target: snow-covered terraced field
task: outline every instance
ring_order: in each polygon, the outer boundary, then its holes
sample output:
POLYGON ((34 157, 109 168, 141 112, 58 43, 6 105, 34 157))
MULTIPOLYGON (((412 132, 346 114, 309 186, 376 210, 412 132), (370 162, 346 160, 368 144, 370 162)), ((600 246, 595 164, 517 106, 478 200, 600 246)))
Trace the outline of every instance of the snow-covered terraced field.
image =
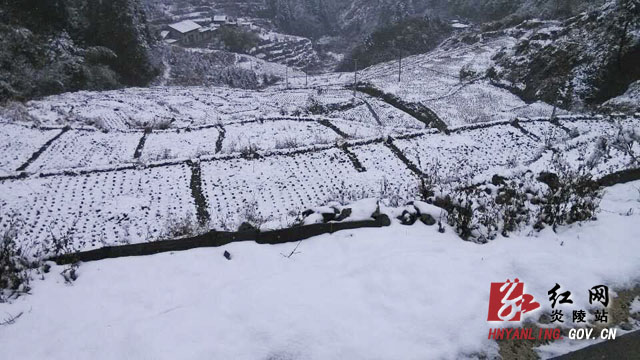
POLYGON ((249 123, 236 124, 232 124, 225 126, 226 135, 223 144, 222 151, 226 153, 240 152, 244 149, 249 149, 253 148, 260 150, 295 148, 306 146, 333 143, 342 137, 328 127, 322 125, 315 121, 276 120, 274 121, 265 121, 249 123))
POLYGON ((395 134, 407 133, 410 129, 383 127, 369 123, 341 120, 318 120, 310 118, 286 118, 280 119, 259 120, 198 128, 182 128, 152 131, 147 134, 141 130, 133 130, 104 132, 86 129, 46 130, 8 123, 0 123, 0 134, 4 139, 3 146, 5 151, 2 160, 2 176, 14 174, 34 153, 39 152, 25 170, 29 172, 52 172, 68 170, 84 170, 113 168, 140 162, 144 163, 173 160, 183 160, 211 156, 219 153, 230 154, 251 151, 266 152, 281 149, 290 149, 336 143, 345 137, 351 139, 376 138, 388 133, 395 134), (41 151, 42 145, 52 139, 50 143, 41 151))
MULTIPOLYGON (((310 110, 313 106, 323 108, 321 116, 378 124, 378 121, 362 100, 353 98, 353 91, 341 89, 304 89, 286 90, 270 89, 262 91, 255 91, 217 87, 156 87, 152 88, 133 88, 104 92, 82 92, 62 94, 27 103, 27 110, 32 117, 44 125, 90 125, 106 131, 118 131, 148 128, 159 129, 197 127, 228 124, 266 118, 311 115, 310 110), (356 101, 357 111, 342 117, 343 108, 353 108, 352 101, 356 101)), ((423 125, 408 115, 374 98, 358 95, 378 110, 385 126, 414 128, 423 125)))
MULTIPOLYGON (((315 115, 329 118, 355 121, 400 129, 422 129, 425 125, 411 116, 380 99, 360 93, 355 94, 346 87, 353 86, 354 74, 343 73, 309 76, 308 83, 306 78, 291 79, 291 89, 284 88, 282 84, 257 91, 219 87, 167 87, 133 88, 104 92, 82 92, 63 94, 29 102, 27 106, 28 113, 41 123, 47 125, 90 125, 107 131, 149 128, 157 129, 197 127, 235 123, 265 118, 315 115)), ((446 43, 431 53, 413 56, 403 59, 403 76, 399 83, 397 77, 398 67, 396 61, 379 64, 360 71, 358 78, 360 83, 369 83, 385 93, 395 95, 404 102, 421 104, 432 110, 450 127, 483 122, 521 118, 550 117, 554 107, 540 102, 528 104, 509 91, 493 85, 486 78, 487 71, 495 65, 491 57, 514 46, 516 39, 508 34, 480 39, 474 44, 446 43)))
POLYGON ((94 131, 75 130, 66 132, 56 140, 32 163, 28 166, 27 171, 34 172, 57 170, 64 170, 76 168, 95 168, 127 164, 133 161, 136 148, 142 136, 142 132, 121 132, 105 133, 94 131))
POLYGON ((354 121, 331 119, 331 123, 341 131, 346 134, 351 138, 357 139, 362 138, 374 138, 381 137, 389 132, 393 133, 400 132, 398 133, 406 132, 408 129, 397 129, 389 127, 381 127, 375 124, 366 123, 354 121))
POLYGON ((285 226, 293 220, 298 213, 308 207, 316 206, 326 203, 337 189, 353 186, 352 182, 357 178, 358 172, 339 149, 329 149, 329 150, 289 156, 276 156, 254 160, 238 159, 223 161, 202 162, 203 188, 208 201, 214 227, 232 228, 238 225, 248 213, 255 212, 255 217, 270 222, 269 226, 285 226))
MULTIPOLYGON (((208 213, 208 227, 234 231, 243 220, 251 219, 266 228, 277 228, 291 225, 301 211, 333 201, 346 203, 363 198, 374 197, 401 204, 416 197, 418 184, 417 172, 435 176, 439 183, 460 186, 488 180, 495 174, 507 175, 530 170, 537 172, 548 169, 554 153, 561 153, 571 168, 584 163, 595 177, 634 166, 631 156, 615 148, 601 151, 603 141, 612 141, 623 126, 637 129, 640 125, 638 118, 612 120, 603 118, 586 120, 564 118, 555 123, 542 120, 501 123, 452 130, 450 136, 431 130, 397 138, 342 139, 337 143, 338 132, 312 121, 298 121, 295 126, 326 130, 323 134, 333 134, 330 143, 320 146, 315 142, 296 144, 297 149, 268 149, 249 156, 242 154, 209 155, 220 138, 220 127, 178 131, 171 130, 148 133, 141 161, 121 168, 130 162, 142 132, 109 133, 69 130, 57 140, 68 136, 69 141, 53 142, 49 148, 62 147, 52 152, 44 151, 31 165, 40 172, 49 161, 55 173, 45 176, 35 174, 0 180, 0 208, 3 214, 17 214, 25 231, 21 241, 43 243, 70 233, 84 240, 75 246, 83 249, 109 244, 156 240, 175 233, 168 228, 170 223, 197 223, 196 214, 208 213), (201 157, 199 176, 186 160, 201 157), (118 160, 121 167, 102 168, 96 165, 118 160), (84 169, 78 173, 76 167, 89 163, 101 170, 84 169), (109 158, 106 143, 116 147, 109 158), (195 201, 200 190, 205 203, 195 201), (145 159, 161 162, 145 166, 145 159), (172 155, 164 162, 163 154, 168 151, 172 155), (194 179, 201 184, 200 189, 194 188, 194 179), (118 136, 113 142, 107 141, 109 136, 118 136)), ((289 120, 252 122, 231 130, 234 124, 223 126, 230 138, 244 131, 262 147, 275 146, 278 134, 296 135, 289 120)), ((10 217, 2 216, 0 226, 6 227, 10 217)), ((640 146, 635 143, 633 150, 639 154, 640 146)), ((346 127, 339 121, 334 126, 346 127)))
POLYGON ((68 246, 80 249, 87 249, 112 244, 147 241, 162 236, 168 225, 185 220, 194 221, 195 207, 189 186, 190 170, 185 163, 176 166, 101 172, 75 176, 65 175, 2 181, 1 186, 0 206, 3 214, 0 226, 6 227, 11 213, 17 214, 23 232, 21 241, 38 245, 47 245, 49 250, 54 249, 53 239, 72 238, 76 240, 68 246))
MULTIPOLYGON (((497 36, 483 38, 472 44, 448 41, 430 53, 410 56, 402 60, 402 81, 398 81, 398 62, 394 61, 378 64, 360 71, 358 75, 358 82, 369 83, 384 92, 395 95, 406 102, 421 103, 431 109, 448 125, 453 127, 473 123, 502 120, 511 120, 517 117, 528 117, 551 116, 554 107, 541 102, 528 104, 507 90, 492 85, 486 78, 487 71, 495 64, 492 58, 501 51, 512 49, 517 41, 514 34, 504 34, 497 36), (466 74, 461 79, 461 73, 466 74)), ((323 88, 342 88, 353 85, 354 73, 340 73, 317 75, 309 78, 309 86, 323 88)), ((306 83, 297 78, 293 85, 301 87, 306 83)))
POLYGON ((30 127, 20 124, 0 123, 0 152, 2 155, 0 158, 0 173, 7 175, 14 171, 21 166, 39 149, 46 143, 60 133, 62 129, 54 130, 41 130, 34 127, 30 127))
POLYGON ((458 44, 454 47, 442 47, 428 54, 412 56, 403 61, 404 76, 401 82, 397 81, 397 64, 387 63, 373 66, 363 71, 363 80, 368 81, 383 91, 394 94, 405 101, 422 103, 432 109, 450 126, 498 120, 508 120, 518 117, 550 116, 553 110, 552 106, 542 103, 527 104, 510 92, 492 85, 482 79, 487 71, 493 64, 491 58, 501 49, 513 46, 515 39, 504 36, 496 39, 484 40, 472 45, 458 44), (460 74, 463 69, 471 72, 470 79, 461 79, 460 74))
POLYGON ((511 125, 497 125, 491 127, 450 135, 438 134, 419 137, 414 139, 398 140, 394 142, 411 161, 420 167, 423 172, 436 175, 446 182, 467 183, 475 182, 474 178, 485 179, 498 172, 502 169, 510 168, 532 161, 542 144, 527 136, 511 125))
POLYGON ((182 130, 167 130, 155 131, 147 136, 141 156, 143 161, 157 161, 175 158, 182 159, 186 159, 195 158, 204 155, 211 155, 216 153, 216 146, 220 133, 219 129, 214 127, 191 130, 186 129, 182 130))
POLYGON ((384 102, 364 94, 358 94, 358 102, 356 106, 343 110, 333 112, 328 115, 334 118, 381 126, 389 128, 393 131, 400 133, 410 130, 424 129, 426 125, 412 116, 384 102))

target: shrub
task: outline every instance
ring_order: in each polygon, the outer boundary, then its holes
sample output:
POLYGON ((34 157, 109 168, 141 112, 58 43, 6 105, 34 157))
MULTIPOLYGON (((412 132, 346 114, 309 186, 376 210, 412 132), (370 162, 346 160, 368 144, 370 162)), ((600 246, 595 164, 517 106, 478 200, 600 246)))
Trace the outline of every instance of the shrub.
POLYGON ((299 147, 299 144, 297 139, 293 137, 287 137, 283 139, 276 139, 275 148, 276 149, 293 149, 299 147))
POLYGON ((551 226, 555 232, 558 226, 571 224, 592 219, 598 210, 601 196, 598 184, 583 168, 576 170, 572 169, 558 156, 554 156, 553 164, 557 173, 541 173, 538 180, 546 184, 548 189, 541 200, 542 204, 537 217, 537 221, 534 227, 540 231, 547 225, 551 226))
POLYGON ((475 79, 479 77, 481 75, 476 71, 474 70, 471 64, 465 64, 465 65, 461 67, 459 74, 460 81, 470 81, 475 79))
POLYGON ((166 223, 165 229, 162 237, 165 238, 172 239, 184 237, 195 236, 202 232, 197 223, 193 221, 193 217, 191 214, 187 214, 183 217, 170 216, 166 223))
POLYGON ((0 234, 0 304, 15 295, 29 290, 29 271, 30 264, 22 249, 18 245, 16 241, 18 234, 17 221, 13 217, 9 222, 7 227, 0 234))
POLYGON ((220 39, 225 45, 226 48, 230 51, 238 53, 248 53, 253 48, 258 45, 260 39, 258 35, 254 33, 240 29, 224 26, 218 30, 218 35, 220 39))
POLYGON ((630 157, 635 165, 640 164, 640 154, 637 154, 636 151, 640 143, 640 128, 636 128, 619 126, 618 131, 616 135, 611 141, 611 146, 621 152, 630 157))
POLYGON ((259 205, 257 199, 252 199, 245 203, 245 206, 243 210, 242 219, 245 221, 244 224, 249 225, 255 229, 260 230, 261 228, 269 219, 263 216, 259 209, 259 205))

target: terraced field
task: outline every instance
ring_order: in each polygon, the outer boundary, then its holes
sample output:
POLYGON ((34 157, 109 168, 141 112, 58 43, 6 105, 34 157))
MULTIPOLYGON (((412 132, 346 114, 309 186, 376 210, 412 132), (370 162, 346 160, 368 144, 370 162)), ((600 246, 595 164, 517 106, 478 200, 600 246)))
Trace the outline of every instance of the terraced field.
MULTIPOLYGON (((345 135, 312 118, 258 121, 190 129, 102 132, 83 129, 42 129, 9 123, 0 123, 0 134, 5 140, 7 159, 3 158, 6 175, 0 179, 1 227, 17 219, 24 230, 21 241, 44 245, 70 237, 74 249, 86 249, 112 244, 143 242, 178 236, 187 228, 236 230, 242 221, 250 219, 264 228, 278 228, 291 225, 303 210, 335 201, 344 203, 371 197, 399 204, 416 198, 419 174, 436 175, 441 183, 458 186, 489 180, 495 174, 510 174, 532 170, 541 171, 547 168, 553 153, 562 153, 570 167, 585 164, 596 177, 633 166, 633 159, 622 150, 611 148, 602 155, 601 140, 616 137, 620 128, 640 127, 640 118, 565 118, 552 123, 545 119, 485 124, 450 129, 449 136, 432 129, 394 135, 380 134, 384 127, 355 130, 361 123, 345 120, 334 120, 329 124, 343 130, 345 135), (242 138, 257 146, 249 149, 234 147, 242 138), (13 136, 15 131, 31 134, 26 138, 13 136), (288 146, 278 146, 288 139, 292 139, 288 146)), ((633 144, 635 153, 640 152, 639 144, 633 144)))

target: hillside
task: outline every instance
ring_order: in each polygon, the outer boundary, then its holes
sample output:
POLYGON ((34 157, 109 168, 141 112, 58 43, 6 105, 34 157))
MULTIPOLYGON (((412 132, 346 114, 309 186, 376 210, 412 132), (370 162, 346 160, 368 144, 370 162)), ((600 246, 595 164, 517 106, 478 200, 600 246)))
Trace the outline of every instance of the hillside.
POLYGON ((150 55, 150 47, 153 41, 147 27, 146 19, 137 0, 117 0, 106 2, 98 2, 79 0, 30 0, 17 2, 9 0, 1 0, 0 6, 0 102, 10 99, 21 100, 58 93, 86 89, 97 90, 110 89, 122 86, 142 86, 148 84, 159 72, 150 55))
POLYGON ((562 22, 553 22, 527 21, 512 29, 506 30, 510 35, 518 39, 514 46, 503 50, 494 57, 496 64, 489 75, 492 81, 506 87, 527 101, 541 100, 551 103, 556 103, 567 108, 594 107, 613 97, 623 94, 629 85, 640 78, 640 32, 640 3, 636 1, 619 1, 609 3, 595 11, 587 12, 562 22))

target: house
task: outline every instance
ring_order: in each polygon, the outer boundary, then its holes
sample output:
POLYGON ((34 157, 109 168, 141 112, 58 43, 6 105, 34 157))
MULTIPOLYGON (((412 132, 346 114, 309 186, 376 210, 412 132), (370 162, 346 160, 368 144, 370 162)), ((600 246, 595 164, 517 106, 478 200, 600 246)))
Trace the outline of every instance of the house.
POLYGON ((226 25, 229 20, 230 20, 228 16, 224 15, 215 15, 213 18, 213 23, 217 25, 226 25))
POLYGON ((160 33, 162 38, 168 43, 177 43, 181 45, 187 45, 194 44, 203 40, 210 38, 211 34, 210 29, 204 28, 196 22, 189 20, 184 20, 167 26, 167 29, 160 33))

